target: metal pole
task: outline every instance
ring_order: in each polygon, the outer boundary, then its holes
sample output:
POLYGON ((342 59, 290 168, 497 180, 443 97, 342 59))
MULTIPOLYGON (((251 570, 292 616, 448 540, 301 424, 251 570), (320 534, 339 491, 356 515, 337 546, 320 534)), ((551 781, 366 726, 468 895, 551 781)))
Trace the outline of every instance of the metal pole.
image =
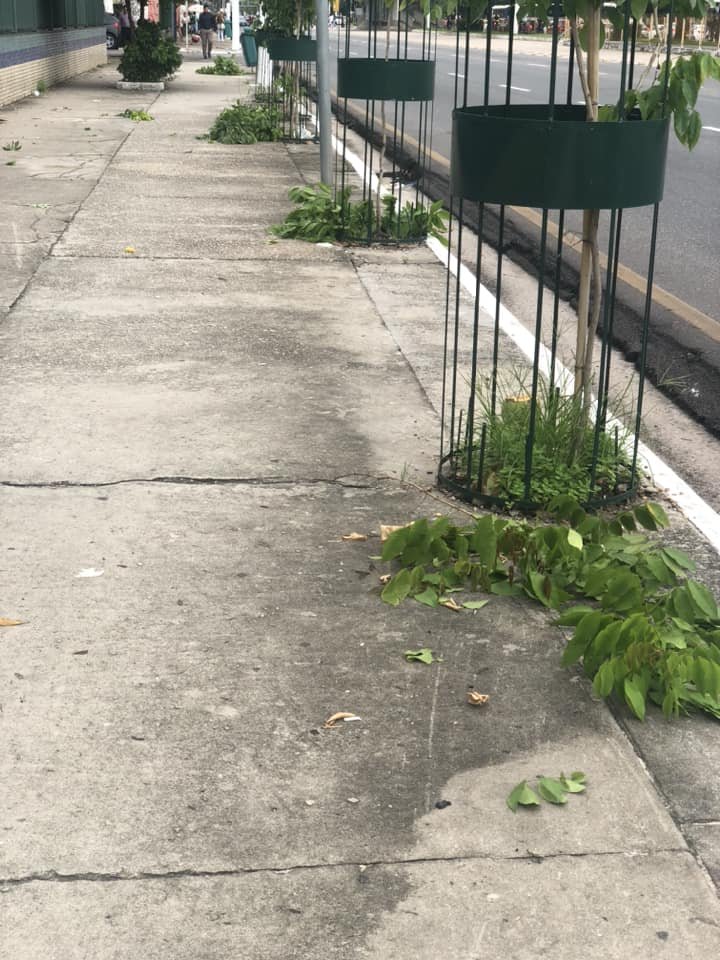
POLYGON ((239 0, 231 0, 231 11, 232 33, 231 50, 235 53, 239 52, 241 48, 240 35, 240 25, 239 21, 240 15, 240 9, 239 0))
POLYGON ((315 5, 317 25, 317 72, 318 94, 318 113, 321 181, 327 185, 332 185, 331 115, 330 96, 330 62, 328 16, 328 0, 315 0, 315 5))

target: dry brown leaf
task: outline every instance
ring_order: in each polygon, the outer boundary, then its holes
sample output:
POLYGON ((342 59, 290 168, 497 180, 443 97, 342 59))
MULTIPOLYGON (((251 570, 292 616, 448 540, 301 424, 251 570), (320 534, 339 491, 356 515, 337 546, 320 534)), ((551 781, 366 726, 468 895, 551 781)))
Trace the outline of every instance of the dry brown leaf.
POLYGON ((468 692, 467 697, 467 702, 474 706, 484 706, 489 700, 489 695, 482 694, 475 690, 473 690, 468 692))
POLYGON ((323 725, 323 729, 331 729, 337 726, 338 721, 357 717, 354 713, 344 712, 338 712, 327 718, 323 725))
POLYGON ((456 602, 452 597, 448 599, 440 602, 440 605, 455 612, 462 611, 463 607, 456 602))
POLYGON ((341 539, 344 541, 364 541, 368 540, 367 535, 355 532, 346 535, 342 535, 341 539))
POLYGON ((392 533, 402 528, 408 524, 394 525, 386 525, 380 524, 380 532, 381 542, 385 542, 392 533))
POLYGON ((0 618, 0 627, 11 627, 21 625, 26 623, 26 621, 23 621, 5 618, 0 618))

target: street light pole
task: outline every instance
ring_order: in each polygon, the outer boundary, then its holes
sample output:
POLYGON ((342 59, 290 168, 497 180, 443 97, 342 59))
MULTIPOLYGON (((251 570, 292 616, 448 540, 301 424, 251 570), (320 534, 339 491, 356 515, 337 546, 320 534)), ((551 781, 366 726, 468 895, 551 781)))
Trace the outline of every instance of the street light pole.
POLYGON ((315 0, 317 27, 316 33, 317 39, 317 73, 318 95, 318 115, 320 154, 320 163, 321 181, 328 186, 332 184, 331 114, 330 97, 330 68, 328 14, 328 5, 327 0, 315 0))

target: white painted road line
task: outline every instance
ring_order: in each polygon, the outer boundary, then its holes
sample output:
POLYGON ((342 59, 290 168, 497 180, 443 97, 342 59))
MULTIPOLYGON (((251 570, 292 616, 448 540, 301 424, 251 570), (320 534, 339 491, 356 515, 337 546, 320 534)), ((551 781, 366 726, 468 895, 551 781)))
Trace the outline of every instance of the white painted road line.
POLYGON ((465 79, 465 75, 452 72, 448 73, 449 74, 447 75, 451 77, 456 77, 459 79, 465 79))
POLYGON ((714 132, 720 133, 720 128, 712 126, 703 126, 702 129, 714 132))
MULTIPOLYGON (((660 458, 641 442, 638 446, 639 456, 646 470, 656 485, 663 490, 687 518, 709 542, 716 552, 720 555, 720 515, 660 458)), ((535 336, 506 308, 501 303, 498 312, 500 326, 503 332, 512 339, 531 361, 535 358, 535 336)), ((429 237, 425 243, 439 260, 456 277, 459 271, 461 285, 473 298, 477 287, 475 276, 464 264, 459 264, 456 256, 435 238, 429 237)), ((377 176, 370 171, 369 177, 363 160, 346 148, 345 158, 372 191, 380 188, 382 195, 390 192, 379 184, 377 176)), ((479 307, 491 316, 495 315, 497 300, 484 285, 479 284, 479 307)), ((570 389, 573 381, 570 371, 555 361, 555 373, 560 390, 570 389)), ((549 349, 540 343, 539 358, 541 371, 546 373, 550 370, 551 358, 549 349)), ((333 135, 332 142, 334 150, 339 154, 342 150, 342 144, 333 135)), ((629 434, 626 444, 631 447, 635 438, 629 434)))
MULTIPOLYGON (((528 88, 524 88, 511 85, 510 88, 513 91, 520 92, 529 93, 532 91, 528 88)), ((507 84, 499 84, 499 88, 507 89, 507 84)))

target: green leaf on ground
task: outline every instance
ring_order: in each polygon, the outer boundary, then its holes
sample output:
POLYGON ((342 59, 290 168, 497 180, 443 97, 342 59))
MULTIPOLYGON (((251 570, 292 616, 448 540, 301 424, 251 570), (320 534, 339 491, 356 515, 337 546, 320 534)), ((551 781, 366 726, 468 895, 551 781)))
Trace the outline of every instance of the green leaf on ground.
POLYGON ((509 808, 515 813, 519 805, 524 806, 537 806, 541 803, 538 795, 528 785, 526 781, 521 781, 511 792, 507 798, 506 802, 509 808))
POLYGON ((429 587, 414 596, 414 599, 418 602, 431 607, 437 607, 439 603, 439 599, 437 591, 429 587))
POLYGON ((484 600, 478 600, 466 601, 461 604, 466 609, 473 610, 477 610, 481 609, 486 606, 490 601, 486 599, 484 600))
POLYGON ((580 793, 585 791, 585 774, 578 774, 582 777, 582 781, 573 778, 579 775, 577 774, 572 774, 569 778, 561 773, 560 780, 564 790, 568 793, 580 793))
POLYGON ((421 662, 426 664, 430 664, 438 662, 443 662, 442 659, 435 656, 433 651, 429 648, 422 648, 418 650, 408 650, 404 652, 405 659, 409 662, 421 662))
POLYGON ((381 594, 381 599, 386 603, 393 606, 399 605, 408 595, 411 589, 412 583, 412 575, 410 569, 404 568, 397 573, 384 588, 381 594))
POLYGON ((543 799, 551 803, 559 805, 567 803, 567 799, 566 792, 561 781, 554 778, 540 777, 538 780, 538 791, 543 799))

